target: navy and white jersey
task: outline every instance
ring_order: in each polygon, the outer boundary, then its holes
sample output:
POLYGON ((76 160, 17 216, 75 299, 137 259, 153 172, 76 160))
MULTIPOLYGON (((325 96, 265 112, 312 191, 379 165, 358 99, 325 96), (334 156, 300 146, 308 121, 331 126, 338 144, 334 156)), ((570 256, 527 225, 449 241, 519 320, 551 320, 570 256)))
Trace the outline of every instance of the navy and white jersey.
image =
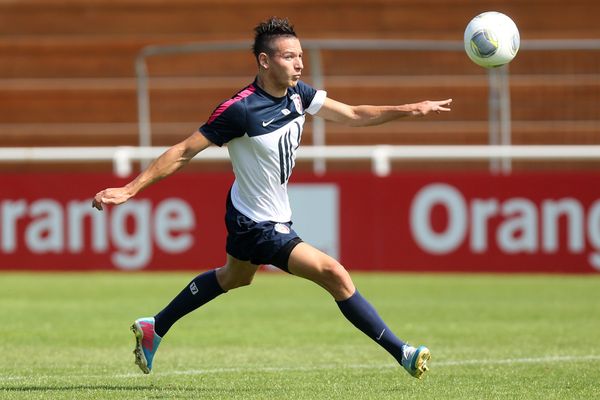
POLYGON ((200 127, 200 132, 213 143, 219 146, 227 143, 235 177, 231 190, 232 203, 236 209, 256 222, 266 221, 287 222, 291 220, 291 211, 287 191, 287 183, 295 163, 296 151, 300 143, 306 112, 313 114, 319 111, 326 98, 326 92, 315 89, 299 80, 294 88, 288 88, 287 95, 281 98, 273 97, 260 88, 255 81, 232 97, 218 106, 205 124, 200 127))

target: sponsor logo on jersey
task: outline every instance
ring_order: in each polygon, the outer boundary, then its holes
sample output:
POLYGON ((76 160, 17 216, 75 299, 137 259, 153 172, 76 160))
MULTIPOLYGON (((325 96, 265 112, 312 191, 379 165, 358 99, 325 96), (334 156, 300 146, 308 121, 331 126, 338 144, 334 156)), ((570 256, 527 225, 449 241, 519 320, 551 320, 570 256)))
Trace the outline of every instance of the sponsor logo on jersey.
POLYGON ((287 109, 282 109, 281 112, 284 116, 286 116, 290 114, 292 112, 286 108, 287 109))
POLYGON ((272 123, 275 119, 276 118, 273 118, 267 121, 262 121, 262 126, 265 127, 266 127, 272 123))
POLYGON ((189 287, 192 294, 195 295, 198 293, 198 289, 195 283, 196 282, 192 282, 189 287))

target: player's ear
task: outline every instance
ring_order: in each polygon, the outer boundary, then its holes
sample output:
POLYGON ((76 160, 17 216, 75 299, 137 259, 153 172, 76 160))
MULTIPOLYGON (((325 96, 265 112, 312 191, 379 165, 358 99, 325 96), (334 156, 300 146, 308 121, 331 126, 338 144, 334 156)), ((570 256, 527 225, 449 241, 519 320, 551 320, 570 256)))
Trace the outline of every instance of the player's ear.
POLYGON ((265 69, 268 69, 269 67, 269 58, 267 54, 263 52, 258 55, 259 66, 265 69))

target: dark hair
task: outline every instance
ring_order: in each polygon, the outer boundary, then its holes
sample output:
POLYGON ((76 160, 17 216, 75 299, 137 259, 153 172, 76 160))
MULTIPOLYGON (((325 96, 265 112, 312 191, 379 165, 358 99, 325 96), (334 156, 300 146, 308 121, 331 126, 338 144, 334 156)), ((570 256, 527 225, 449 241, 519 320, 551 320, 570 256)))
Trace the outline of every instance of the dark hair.
POLYGON ((293 27, 287 18, 270 17, 267 21, 262 22, 254 28, 255 38, 252 50, 257 60, 260 53, 263 52, 272 55, 274 51, 272 44, 273 39, 286 36, 293 37, 297 37, 293 27))

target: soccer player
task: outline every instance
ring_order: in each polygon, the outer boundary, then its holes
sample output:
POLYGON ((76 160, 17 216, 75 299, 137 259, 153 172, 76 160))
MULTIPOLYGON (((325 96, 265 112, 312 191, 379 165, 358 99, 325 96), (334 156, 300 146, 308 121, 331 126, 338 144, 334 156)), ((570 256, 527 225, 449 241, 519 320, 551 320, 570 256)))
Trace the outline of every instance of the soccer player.
POLYGON ((106 205, 118 205, 128 200, 150 185, 172 174, 184 166, 197 154, 211 145, 223 146, 226 142, 236 178, 227 196, 225 221, 227 232, 225 265, 198 275, 162 310, 152 317, 138 318, 132 326, 136 341, 134 352, 137 364, 144 373, 150 373, 156 351, 163 337, 177 320, 215 298, 233 289, 250 284, 259 266, 265 264, 273 265, 291 274, 311 280, 329 292, 344 316, 355 326, 390 353, 410 375, 419 378, 426 372, 431 351, 425 346, 414 347, 400 340, 384 322, 370 303, 359 293, 346 269, 336 260, 301 240, 292 227, 287 185, 295 162, 296 151, 300 143, 306 113, 351 126, 378 125, 395 119, 450 111, 451 99, 394 106, 349 105, 330 99, 325 91, 315 89, 300 80, 303 69, 303 54, 301 44, 288 20, 274 17, 256 26, 253 50, 258 70, 254 82, 217 107, 203 125, 186 139, 170 148, 132 181, 123 187, 104 189, 96 194, 92 206, 100 210, 106 205))

